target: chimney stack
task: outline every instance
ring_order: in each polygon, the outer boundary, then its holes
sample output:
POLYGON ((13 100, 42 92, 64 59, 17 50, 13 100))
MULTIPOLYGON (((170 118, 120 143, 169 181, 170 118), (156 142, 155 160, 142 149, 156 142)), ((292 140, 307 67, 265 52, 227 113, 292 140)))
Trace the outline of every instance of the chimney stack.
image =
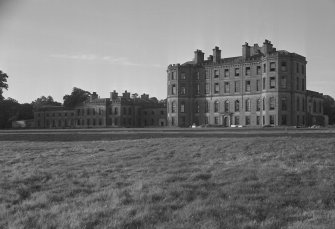
POLYGON ((213 50, 213 62, 218 63, 220 62, 221 58, 221 50, 216 46, 213 50))
POLYGON ((242 45, 242 57, 245 59, 250 57, 250 47, 246 41, 244 45, 242 45))
POLYGON ((197 50, 193 53, 195 53, 194 62, 195 64, 199 64, 203 63, 204 59, 204 54, 201 50, 197 50))

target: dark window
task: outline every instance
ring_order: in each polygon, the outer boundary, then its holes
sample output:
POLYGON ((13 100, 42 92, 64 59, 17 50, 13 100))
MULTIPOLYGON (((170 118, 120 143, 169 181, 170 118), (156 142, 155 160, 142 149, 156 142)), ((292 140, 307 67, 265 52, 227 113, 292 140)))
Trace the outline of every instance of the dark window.
POLYGON ((225 69, 224 71, 224 75, 225 77, 229 77, 229 69, 225 69))
POLYGON ((296 81, 296 90, 299 90, 299 78, 297 76, 296 81))
POLYGON ((305 89, 305 83, 303 78, 302 80, 302 83, 301 86, 303 92, 305 89))
POLYGON ((299 63, 296 63, 296 72, 299 73, 299 63))
POLYGON ((235 88, 234 86, 234 92, 236 93, 240 92, 240 81, 235 81, 234 84, 235 88))
POLYGON ((215 125, 219 124, 219 117, 214 117, 214 124, 217 124, 215 125))
POLYGON ((263 67, 263 72, 266 73, 266 64, 264 62, 263 67))
POLYGON ((171 112, 174 113, 176 112, 176 103, 174 100, 171 105, 171 112))
POLYGON ((208 94, 210 93, 209 87, 209 83, 206 83, 205 86, 205 93, 208 94))
POLYGON ((234 118, 235 120, 234 121, 235 125, 239 125, 240 123, 240 117, 239 116, 235 116, 234 118))
POLYGON ((219 83, 215 83, 214 86, 214 93, 219 93, 219 83))
POLYGON ((300 109, 300 99, 301 98, 297 97, 296 102, 296 110, 299 111, 300 109))
POLYGON ((301 69, 301 73, 304 74, 305 70, 304 71, 304 66, 302 64, 301 69))
POLYGON ((256 69, 256 73, 257 75, 261 74, 261 66, 257 66, 256 69))
POLYGON ((219 70, 214 70, 214 78, 219 78, 219 70))
POLYGON ((259 125, 260 125, 260 116, 256 116, 256 124, 259 125))
POLYGON ((171 91, 172 95, 176 95, 176 85, 172 85, 172 93, 171 91))
POLYGON ((261 85, 260 86, 261 82, 260 80, 256 80, 256 91, 260 91, 261 85))
POLYGON ((200 84, 196 84, 195 93, 197 95, 201 94, 200 93, 200 84))
POLYGON ((184 80, 186 79, 186 74, 185 73, 181 73, 181 79, 184 80))
POLYGON ((251 110, 251 103, 250 99, 246 99, 245 102, 245 110, 246 112, 250 112, 251 110))
POLYGON ((274 125, 275 123, 275 116, 274 115, 270 115, 270 125, 274 125))
POLYGON ((118 108, 116 106, 114 109, 114 114, 117 115, 118 113, 118 108))
POLYGON ((275 108, 275 97, 270 97, 269 102, 269 106, 270 110, 274 110, 275 108))
POLYGON ((271 62, 270 65, 270 70, 271 72, 276 71, 276 63, 275 62, 271 62))
POLYGON ((283 125, 287 125, 287 116, 286 115, 282 115, 282 119, 281 124, 283 125))
POLYGON ((230 86, 229 82, 224 82, 224 93, 229 93, 230 91, 230 86))
POLYGON ((224 106, 225 112, 229 112, 229 102, 227 99, 224 103, 224 106))
POLYGON ((198 102, 195 102, 195 113, 199 113, 200 111, 200 106, 198 102))
POLYGON ((205 101, 205 113, 208 113, 210 109, 208 101, 205 101))
POLYGON ((282 104, 282 111, 286 111, 287 109, 287 102, 286 98, 282 98, 281 100, 282 104))
POLYGON ((171 80, 175 80, 175 72, 171 72, 171 80))
POLYGON ((266 78, 264 76, 263 81, 263 90, 267 89, 266 88, 266 78))
POLYGON ((239 76, 240 72, 239 73, 239 68, 235 68, 235 76, 239 76))
POLYGON ((245 70, 245 74, 246 76, 250 76, 251 75, 250 72, 250 67, 246 67, 245 70))
POLYGON ((250 116, 246 116, 245 119, 245 125, 250 125, 250 116))
POLYGON ((263 97, 262 103, 263 107, 263 112, 265 109, 265 97, 263 97))
POLYGON ((246 92, 250 92, 251 88, 250 84, 251 86, 251 84, 250 80, 246 80, 248 81, 245 81, 245 90, 246 92))
POLYGON ((239 112, 240 109, 239 100, 236 100, 234 106, 235 104, 234 109, 235 107, 235 112, 239 112))
POLYGON ((281 65, 281 71, 287 71, 287 63, 286 62, 282 62, 281 65))
POLYGON ((276 88, 276 78, 274 77, 270 77, 270 89, 272 89, 276 88))
POLYGON ((214 112, 219 112, 219 103, 220 102, 216 101, 214 103, 214 112))
POLYGON ((287 86, 287 80, 286 76, 281 76, 281 83, 280 84, 281 88, 286 88, 287 86))
POLYGON ((261 99, 257 99, 256 106, 256 111, 260 111, 261 109, 261 99))
POLYGON ((183 113, 185 112, 185 103, 183 102, 181 102, 180 108, 180 112, 183 113))
POLYGON ((186 93, 186 88, 185 87, 181 87, 180 89, 180 93, 181 95, 185 95, 186 93))

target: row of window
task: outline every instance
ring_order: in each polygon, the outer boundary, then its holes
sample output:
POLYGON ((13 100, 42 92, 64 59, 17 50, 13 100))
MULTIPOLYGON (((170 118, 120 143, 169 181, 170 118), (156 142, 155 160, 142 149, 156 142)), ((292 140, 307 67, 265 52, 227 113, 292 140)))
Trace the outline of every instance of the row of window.
MULTIPOLYGON (((272 72, 276 72, 277 69, 276 62, 270 62, 269 67, 269 69, 267 69, 267 64, 265 63, 263 64, 263 68, 259 65, 255 66, 255 69, 256 75, 260 75, 262 72, 262 68, 264 73, 268 72, 266 71, 272 72)), ((305 69, 304 65, 300 65, 299 63, 296 63, 296 71, 298 74, 301 70, 302 75, 303 74, 305 73, 305 69)), ((281 62, 280 68, 282 72, 286 72, 288 70, 287 67, 287 62, 283 61, 284 62, 281 62)), ((251 76, 251 67, 253 66, 247 66, 244 68, 244 72, 245 76, 251 76)), ((223 68, 223 76, 226 78, 230 77, 231 72, 229 68, 225 68, 224 70, 223 68)), ((241 72, 239 67, 233 69, 233 73, 235 77, 236 77, 240 76, 241 72)), ((213 72, 213 77, 215 78, 219 78, 220 74, 220 70, 218 69, 214 69, 213 72)), ((176 72, 170 72, 169 75, 169 80, 176 80, 176 72)), ((180 75, 180 79, 182 80, 186 80, 186 73, 182 72, 180 75)), ((194 76, 196 80, 200 80, 200 72, 195 72, 194 76)), ((210 74, 208 74, 210 73, 206 74, 206 78, 208 79, 210 74)))
MULTIPOLYGON (((240 100, 235 100, 233 103, 233 110, 231 109, 230 102, 231 101, 227 100, 223 102, 223 112, 230 112, 232 111, 239 112, 241 108, 241 104, 240 100)), ((256 102, 256 111, 260 111, 262 105, 262 109, 265 110, 266 108, 266 98, 264 97, 261 99, 257 99, 256 102)), ((276 101, 275 97, 269 97, 268 102, 269 110, 275 110, 276 105, 276 101)), ((251 110, 251 99, 246 99, 244 108, 246 112, 250 112, 251 110)), ((220 111, 220 105, 219 101, 214 101, 213 106, 213 110, 215 113, 220 111)), ((199 102, 195 102, 194 107, 194 113, 201 113, 200 107, 201 107, 199 102)), ((182 114, 186 112, 185 106, 186 108, 186 106, 185 102, 181 101, 179 110, 182 114)), ((176 113, 177 111, 176 103, 174 100, 171 104, 171 113, 176 113)), ((205 108, 204 113, 209 113, 210 111, 210 103, 206 101, 203 103, 205 103, 204 108, 205 108)), ((286 98, 282 98, 282 110, 286 111, 287 109, 287 105, 286 98)))
MULTIPOLYGON (((164 115, 164 111, 162 110, 158 113, 160 113, 160 115, 164 115)), ((144 111, 144 113, 143 111, 144 115, 148 115, 150 112, 144 111)), ((151 110, 151 115, 155 115, 155 113, 156 112, 152 111, 151 110)))

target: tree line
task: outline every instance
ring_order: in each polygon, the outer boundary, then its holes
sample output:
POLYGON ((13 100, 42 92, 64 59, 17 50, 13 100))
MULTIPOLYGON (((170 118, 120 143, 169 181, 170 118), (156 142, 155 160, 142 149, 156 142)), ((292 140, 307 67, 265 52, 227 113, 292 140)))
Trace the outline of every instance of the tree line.
POLYGON ((71 94, 63 96, 63 103, 56 101, 55 102, 52 96, 42 96, 38 98, 30 103, 26 103, 20 104, 16 99, 10 98, 5 99, 3 96, 3 91, 8 89, 8 82, 7 84, 8 75, 0 70, 0 129, 11 128, 12 121, 19 120, 28 120, 34 118, 33 112, 40 107, 45 106, 63 106, 70 109, 81 103, 85 101, 90 97, 91 93, 76 87, 73 88, 71 94))

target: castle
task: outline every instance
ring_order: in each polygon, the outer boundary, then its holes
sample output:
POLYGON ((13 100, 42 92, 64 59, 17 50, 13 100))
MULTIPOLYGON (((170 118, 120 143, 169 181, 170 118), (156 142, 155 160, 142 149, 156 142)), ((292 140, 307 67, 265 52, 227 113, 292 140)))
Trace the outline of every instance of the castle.
POLYGON ((204 59, 204 53, 200 50, 194 51, 194 60, 181 64, 169 65, 167 71, 167 92, 168 126, 175 126, 184 127, 192 125, 212 125, 229 127, 234 126, 295 126, 326 125, 328 120, 323 114, 323 94, 306 90, 306 58, 298 54, 276 49, 270 41, 266 40, 261 47, 257 43, 250 47, 247 42, 242 47, 242 55, 237 57, 221 58, 221 51, 217 46, 213 50, 213 54, 209 56, 207 60, 204 59))
POLYGON ((250 47, 247 42, 242 47, 242 56, 221 58, 221 50, 217 47, 213 48, 213 53, 205 61, 204 54, 201 50, 194 51, 194 59, 183 64, 169 65, 167 69, 167 102, 163 103, 150 99, 148 94, 144 94, 139 97, 131 97, 129 92, 125 91, 121 97, 117 92, 111 92, 110 98, 100 98, 94 92, 89 100, 72 109, 67 109, 63 107, 41 107, 34 112, 34 127, 39 128, 80 128, 103 127, 142 127, 155 126, 188 127, 192 125, 201 126, 222 126, 226 127, 247 126, 255 127, 268 126, 300 126, 327 125, 327 116, 323 115, 323 95, 317 92, 306 90, 306 58, 298 54, 276 49, 270 41, 266 40, 261 47, 257 43, 250 47))

